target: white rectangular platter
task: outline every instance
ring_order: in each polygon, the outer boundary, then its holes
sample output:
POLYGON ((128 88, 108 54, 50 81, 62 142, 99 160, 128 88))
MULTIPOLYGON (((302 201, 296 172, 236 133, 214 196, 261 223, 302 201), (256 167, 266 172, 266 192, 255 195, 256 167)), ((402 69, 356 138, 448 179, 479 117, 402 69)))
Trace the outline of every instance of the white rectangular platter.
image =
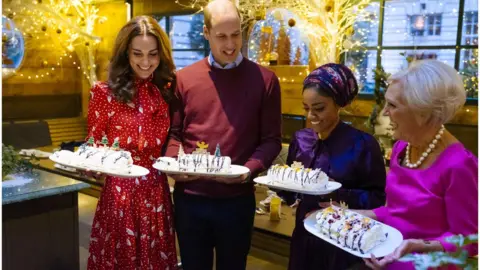
POLYGON ((385 242, 383 242, 368 252, 362 254, 362 253, 343 246, 342 244, 338 244, 335 239, 331 239, 326 235, 322 234, 316 227, 316 216, 318 212, 323 211, 320 210, 313 213, 307 217, 304 221, 304 226, 306 230, 321 239, 339 248, 344 250, 349 253, 358 257, 366 258, 370 258, 372 253, 377 258, 383 257, 392 253, 403 241, 403 237, 401 233, 396 229, 392 227, 382 223, 384 231, 387 235, 387 238, 385 242))
POLYGON ((65 167, 69 167, 84 171, 88 170, 93 172, 97 172, 108 175, 113 176, 120 178, 135 178, 144 176, 148 174, 149 174, 149 170, 146 168, 137 165, 133 165, 130 172, 128 174, 116 172, 115 171, 103 170, 100 168, 91 168, 83 166, 78 166, 66 163, 59 159, 58 159, 54 154, 49 157, 52 161, 65 167))
POLYGON ((220 172, 217 173, 213 172, 191 172, 183 171, 171 170, 164 168, 159 164, 161 163, 156 163, 152 166, 156 169, 168 175, 175 175, 177 174, 195 176, 218 177, 233 178, 246 174, 248 174, 250 171, 247 167, 238 165, 231 165, 231 169, 230 173, 226 173, 220 172))
POLYGON ((268 177, 269 176, 262 176, 254 179, 254 183, 255 182, 259 184, 264 185, 270 188, 283 190, 292 192, 305 194, 310 195, 323 195, 331 193, 336 190, 340 188, 342 186, 340 182, 329 181, 326 189, 324 190, 318 190, 300 189, 285 185, 282 185, 278 183, 272 184, 268 177))

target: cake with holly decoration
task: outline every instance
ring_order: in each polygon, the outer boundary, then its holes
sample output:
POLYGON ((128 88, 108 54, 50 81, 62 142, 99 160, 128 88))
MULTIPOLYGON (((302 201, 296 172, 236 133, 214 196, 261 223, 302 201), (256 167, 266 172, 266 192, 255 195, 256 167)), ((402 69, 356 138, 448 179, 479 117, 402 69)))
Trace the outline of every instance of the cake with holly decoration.
POLYGON ((82 145, 74 152, 66 150, 61 150, 54 153, 55 157, 64 163, 76 166, 84 167, 93 170, 109 171, 124 174, 130 174, 133 164, 133 160, 130 152, 126 151, 120 149, 118 139, 115 139, 111 147, 108 146, 108 138, 103 137, 100 145, 95 145, 94 138, 90 138, 88 142, 82 145))
POLYGON ((206 173, 231 173, 231 158, 227 156, 222 156, 220 152, 220 146, 217 144, 214 156, 207 152, 208 144, 201 142, 196 144, 198 148, 190 154, 185 154, 181 145, 180 146, 177 158, 165 157, 161 157, 156 160, 158 167, 164 170, 182 172, 189 173, 187 172, 206 173))
POLYGON ((270 183, 274 185, 280 185, 285 187, 289 187, 293 189, 306 189, 314 191, 317 190, 322 190, 326 189, 328 184, 329 178, 324 172, 319 169, 314 169, 306 168, 299 162, 294 162, 291 166, 285 165, 281 165, 277 164, 270 167, 267 173, 270 183))

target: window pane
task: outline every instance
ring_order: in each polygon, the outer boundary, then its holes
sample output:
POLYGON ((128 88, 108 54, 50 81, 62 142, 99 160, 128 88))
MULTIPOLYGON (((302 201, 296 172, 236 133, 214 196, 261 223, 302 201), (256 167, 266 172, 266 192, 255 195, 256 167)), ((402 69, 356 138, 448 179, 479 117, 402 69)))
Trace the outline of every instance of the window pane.
POLYGON ((366 12, 362 16, 358 16, 354 25, 354 30, 353 41, 359 41, 362 46, 372 47, 376 47, 378 43, 379 16, 380 4, 377 2, 375 2, 370 4, 365 8, 366 12))
POLYGON ((467 96, 470 98, 478 98, 478 49, 462 49, 460 53, 461 53, 460 58, 459 72, 462 76, 464 81, 464 85, 467 92, 467 96))
POLYGON ((279 64, 307 65, 309 60, 309 55, 308 38, 297 25, 290 27, 287 24, 289 19, 293 19, 300 23, 300 18, 287 9, 278 8, 269 10, 265 20, 260 20, 255 23, 251 29, 248 39, 248 58, 252 61, 264 65, 268 64, 270 55, 273 51, 278 54, 278 60, 279 64))
POLYGON ((346 53, 346 59, 345 63, 353 72, 359 83, 360 92, 365 93, 373 93, 375 85, 373 69, 375 69, 376 67, 377 50, 353 50, 346 53))
POLYGON ((203 14, 194 14, 192 15, 178 16, 174 16, 170 17, 170 33, 169 33, 173 48, 174 49, 204 49, 203 24, 203 14))
POLYGON ((478 45, 478 4, 477 0, 465 0, 464 12, 463 21, 463 27, 462 44, 469 45, 478 45))
POLYGON ((162 18, 159 22, 160 25, 165 32, 166 30, 166 17, 162 17, 162 18))
POLYGON ((430 1, 424 4, 419 4, 418 1, 392 0, 388 0, 385 4, 385 15, 384 20, 383 43, 384 46, 422 46, 455 45, 457 32, 459 0, 441 1, 430 1))
POLYGON ((454 66, 455 56, 455 50, 451 49, 452 50, 384 50, 381 55, 382 59, 382 64, 386 72, 392 74, 404 69, 408 68, 407 57, 409 60, 418 59, 435 59, 443 62, 449 65, 454 66))
POLYGON ((202 59, 205 57, 203 51, 173 51, 173 54, 174 62, 176 66, 177 70, 189 65, 202 59))

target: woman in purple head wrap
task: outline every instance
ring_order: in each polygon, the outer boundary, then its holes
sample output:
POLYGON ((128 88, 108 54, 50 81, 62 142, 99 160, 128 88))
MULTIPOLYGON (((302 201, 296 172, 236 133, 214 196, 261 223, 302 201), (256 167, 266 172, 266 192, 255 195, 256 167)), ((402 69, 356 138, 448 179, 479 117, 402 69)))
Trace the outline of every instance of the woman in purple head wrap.
POLYGON ((370 209, 383 205, 385 201, 385 180, 386 176, 384 160, 378 143, 374 137, 341 121, 339 113, 340 109, 351 103, 359 91, 355 77, 346 66, 338 64, 326 64, 314 70, 305 79, 303 89, 303 104, 308 120, 311 124, 311 128, 302 129, 296 132, 289 147, 287 162, 289 166, 295 161, 301 162, 305 167, 314 169, 319 168, 327 174, 331 179, 342 183, 342 188, 331 194, 323 196, 316 196, 296 194, 288 194, 280 192, 280 196, 285 195, 285 199, 291 203, 295 199, 300 200, 296 214, 296 225, 291 240, 289 270, 295 270, 324 269, 329 270, 354 269, 365 265, 362 260, 308 233, 304 228, 303 221, 307 215, 313 211, 329 205, 330 199, 335 202, 345 201, 352 209, 370 209))

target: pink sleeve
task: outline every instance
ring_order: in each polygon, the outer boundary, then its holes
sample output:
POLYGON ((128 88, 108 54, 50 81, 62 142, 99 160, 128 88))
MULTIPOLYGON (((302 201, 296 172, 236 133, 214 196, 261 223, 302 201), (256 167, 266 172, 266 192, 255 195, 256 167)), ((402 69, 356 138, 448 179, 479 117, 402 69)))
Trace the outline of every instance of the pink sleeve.
MULTIPOLYGON (((389 210, 387 206, 382 206, 375 209, 373 209, 373 211, 377 217, 377 220, 384 223, 388 215, 389 210)), ((398 159, 398 153, 402 150, 406 143, 402 141, 397 141, 394 145, 392 149, 391 159, 390 164, 393 164, 392 160, 397 159, 398 159)), ((388 205, 388 198, 389 200, 388 191, 390 184, 388 174, 392 173, 390 172, 387 174, 385 191, 386 195, 386 205, 388 205)))
POLYGON ((382 206, 375 209, 373 209, 373 211, 375 214, 377 218, 377 221, 384 223, 385 223, 385 220, 388 214, 388 208, 386 206, 382 206))
MULTIPOLYGON (((447 220, 449 229, 443 235, 431 240, 436 240, 440 241, 446 251, 451 252, 455 251, 456 247, 452 244, 445 241, 448 236, 461 234, 465 236, 478 233, 478 226, 477 222, 478 218, 478 163, 474 156, 472 154, 448 170, 448 174, 444 180, 446 185, 444 199, 445 203, 447 220)), ((464 248, 469 252, 470 256, 476 255, 478 251, 477 245, 470 245, 464 248)))

